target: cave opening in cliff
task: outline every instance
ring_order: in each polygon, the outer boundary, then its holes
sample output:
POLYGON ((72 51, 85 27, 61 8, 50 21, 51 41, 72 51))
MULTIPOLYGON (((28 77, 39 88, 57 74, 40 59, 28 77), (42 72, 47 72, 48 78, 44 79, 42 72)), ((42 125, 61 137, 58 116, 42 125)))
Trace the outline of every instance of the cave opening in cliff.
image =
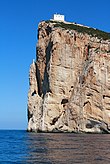
POLYGON ((68 103, 68 99, 62 99, 61 104, 65 104, 68 103))
POLYGON ((33 97, 36 93, 37 95, 36 90, 34 90, 34 93, 33 91, 32 95, 33 97))

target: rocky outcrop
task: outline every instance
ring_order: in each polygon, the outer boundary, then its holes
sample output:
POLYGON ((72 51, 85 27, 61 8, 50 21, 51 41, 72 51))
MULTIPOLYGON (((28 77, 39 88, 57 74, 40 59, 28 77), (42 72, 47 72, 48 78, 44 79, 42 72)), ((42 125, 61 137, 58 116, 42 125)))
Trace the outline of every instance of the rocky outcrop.
POLYGON ((33 62, 30 68, 30 87, 28 95, 28 131, 32 131, 57 132, 91 132, 100 133, 105 132, 110 133, 110 39, 110 34, 105 33, 96 29, 94 29, 75 24, 68 23, 64 23, 52 21, 44 21, 39 24, 38 35, 37 54, 37 58, 35 62, 33 62))

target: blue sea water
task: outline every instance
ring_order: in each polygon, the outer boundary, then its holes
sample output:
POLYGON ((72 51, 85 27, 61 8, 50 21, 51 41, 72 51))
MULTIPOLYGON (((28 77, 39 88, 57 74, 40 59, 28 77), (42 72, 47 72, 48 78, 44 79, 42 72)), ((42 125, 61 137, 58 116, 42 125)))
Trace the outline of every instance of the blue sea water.
POLYGON ((108 134, 84 134, 62 133, 29 133, 25 131, 9 130, 0 130, 0 164, 32 164, 83 164, 110 164, 110 135, 108 134))

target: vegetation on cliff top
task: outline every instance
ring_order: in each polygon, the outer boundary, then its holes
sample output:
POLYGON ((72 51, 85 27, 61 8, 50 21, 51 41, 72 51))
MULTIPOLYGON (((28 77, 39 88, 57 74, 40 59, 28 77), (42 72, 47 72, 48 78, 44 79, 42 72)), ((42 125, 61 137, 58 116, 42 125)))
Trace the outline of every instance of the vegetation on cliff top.
POLYGON ((48 23, 55 23, 54 26, 55 27, 60 27, 67 30, 67 29, 71 30, 75 30, 82 33, 86 33, 93 37, 96 37, 100 39, 102 38, 104 40, 109 40, 110 38, 110 33, 105 32, 100 30, 89 27, 83 26, 77 25, 79 24, 68 23, 68 24, 63 22, 53 21, 49 21, 51 20, 45 22, 48 23))

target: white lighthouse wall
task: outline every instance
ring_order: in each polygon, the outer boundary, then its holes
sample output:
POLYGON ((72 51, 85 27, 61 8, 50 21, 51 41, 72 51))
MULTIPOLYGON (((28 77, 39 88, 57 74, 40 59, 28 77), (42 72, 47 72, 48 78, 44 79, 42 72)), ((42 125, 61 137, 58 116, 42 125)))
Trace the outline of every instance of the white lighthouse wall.
POLYGON ((64 21, 64 15, 56 14, 55 13, 53 19, 59 21, 64 21))

